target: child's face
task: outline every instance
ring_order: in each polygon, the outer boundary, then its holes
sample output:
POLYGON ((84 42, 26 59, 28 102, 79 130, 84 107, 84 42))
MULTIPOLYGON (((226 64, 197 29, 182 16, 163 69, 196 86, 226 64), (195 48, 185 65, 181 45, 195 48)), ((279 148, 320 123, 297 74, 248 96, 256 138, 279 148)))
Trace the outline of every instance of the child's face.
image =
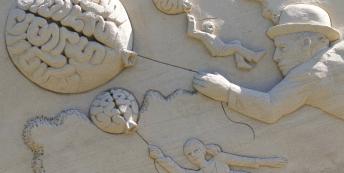
POLYGON ((188 160, 195 165, 198 166, 204 161, 206 152, 205 153, 205 148, 203 144, 194 142, 196 143, 194 143, 189 145, 184 148, 184 153, 188 160))

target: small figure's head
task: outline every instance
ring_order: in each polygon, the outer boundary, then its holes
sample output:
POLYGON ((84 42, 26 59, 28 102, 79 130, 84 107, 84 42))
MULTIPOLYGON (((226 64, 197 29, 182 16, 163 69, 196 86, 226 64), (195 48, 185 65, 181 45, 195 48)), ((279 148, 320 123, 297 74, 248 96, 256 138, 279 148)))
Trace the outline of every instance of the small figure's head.
POLYGON ((214 34, 216 29, 216 27, 214 23, 210 21, 205 21, 204 23, 203 21, 202 27, 202 31, 203 31, 210 34, 214 34))
POLYGON ((200 167, 206 160, 205 158, 206 154, 206 147, 200 140, 193 138, 194 139, 189 139, 184 145, 183 150, 184 148, 184 153, 187 158, 190 162, 196 166, 200 167))
POLYGON ((303 63, 317 54, 322 50, 328 48, 331 41, 338 40, 341 36, 339 31, 332 27, 330 17, 327 12, 319 7, 313 5, 299 4, 294 5, 287 5, 282 11, 279 20, 279 24, 270 28, 267 33, 270 38, 274 40, 276 48, 274 59, 277 63, 283 75, 287 75, 288 72, 295 67, 303 63))

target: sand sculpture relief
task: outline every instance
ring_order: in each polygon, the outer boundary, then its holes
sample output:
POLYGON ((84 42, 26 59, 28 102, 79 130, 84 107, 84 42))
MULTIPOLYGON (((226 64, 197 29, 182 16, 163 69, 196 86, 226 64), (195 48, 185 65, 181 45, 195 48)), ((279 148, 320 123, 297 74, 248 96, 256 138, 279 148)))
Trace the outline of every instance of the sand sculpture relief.
POLYGON ((221 147, 215 144, 210 144, 206 145, 200 140, 195 138, 191 138, 184 143, 183 150, 184 154, 190 162, 198 167, 198 170, 187 169, 182 167, 171 158, 163 153, 159 147, 153 145, 149 146, 150 157, 156 161, 156 163, 169 173, 195 173, 199 172, 206 173, 248 173, 245 171, 233 170, 228 166, 236 166, 253 168, 266 167, 270 167, 274 168, 283 167, 287 163, 287 159, 280 157, 270 157, 262 158, 249 156, 245 156, 228 153, 222 151, 221 147), (210 155, 212 157, 210 159, 206 159, 206 155, 210 155))
POLYGON ((241 19, 258 12, 260 20, 269 21, 265 33, 252 33, 265 35, 271 41, 271 45, 250 43, 243 35, 250 35, 251 31, 238 36, 234 35, 225 36, 218 31, 225 27, 218 15, 223 13, 208 14, 209 2, 201 0, 148 0, 137 2, 114 0, 14 0, 15 4, 9 11, 5 29, 5 45, 12 63, 25 77, 40 87, 55 93, 52 97, 60 97, 64 105, 55 105, 65 109, 53 116, 40 115, 27 120, 22 129, 22 141, 31 152, 29 157, 25 157, 24 169, 28 172, 40 173, 69 172, 91 172, 190 173, 321 172, 328 173, 343 171, 344 155, 340 146, 344 140, 340 135, 344 129, 344 90, 341 86, 344 82, 344 44, 342 40, 342 28, 336 28, 331 14, 322 2, 301 0, 279 0, 280 4, 272 0, 235 0, 230 2, 218 1, 239 6, 243 4, 255 7, 256 11, 235 15, 228 25, 239 25, 241 19), (161 34, 155 30, 150 32, 150 20, 159 18, 168 23, 160 27, 170 27, 169 20, 176 31, 172 33, 176 40, 184 38, 185 49, 192 53, 191 47, 204 49, 204 57, 191 57, 178 65, 163 60, 153 49, 168 48, 164 51, 183 52, 168 44, 151 46, 147 33, 161 34), (271 78, 273 71, 260 67, 274 64, 282 78, 266 91, 258 89, 254 84, 258 79, 251 78, 253 84, 242 83, 238 76, 259 73, 271 78), (198 58, 202 62, 217 62, 218 69, 204 70, 194 69, 187 64, 198 58), (223 60, 234 63, 228 74, 220 74, 223 60), (78 96, 80 109, 63 102, 78 96), (141 40, 133 47, 135 30, 141 40), (104 85, 108 89, 102 92, 92 90, 104 85), (143 56, 140 51, 158 57, 143 56), (151 10, 149 15, 140 14, 146 10, 151 10), (180 83, 185 83, 186 89, 178 87, 180 83), (127 67, 133 68, 118 76, 127 67), (273 45, 273 56, 269 59, 270 52, 273 45), (26 170, 30 162, 32 170, 26 170), (176 75, 183 72, 187 75, 176 75))
MULTIPOLYGON (((45 146, 38 141, 42 141, 34 134, 47 128, 62 128, 71 118, 75 118, 79 121, 85 123, 89 126, 96 126, 103 131, 112 134, 124 134, 131 138, 135 134, 139 135, 145 142, 149 142, 143 137, 146 133, 145 129, 141 131, 138 127, 139 123, 139 111, 143 113, 152 107, 150 104, 152 98, 163 97, 158 93, 154 91, 148 91, 140 109, 136 98, 128 91, 121 88, 114 88, 103 92, 97 96, 91 105, 89 115, 77 109, 70 109, 64 110, 52 117, 40 116, 33 118, 26 122, 23 132, 23 139, 26 146, 32 151, 33 157, 31 164, 34 173, 50 172, 44 167, 45 163, 46 151, 45 146)), ((266 157, 250 156, 241 155, 224 152, 220 146, 216 144, 205 144, 200 140, 196 138, 189 138, 183 145, 183 152, 189 161, 197 167, 195 170, 187 168, 181 166, 169 156, 165 155, 163 151, 157 146, 152 143, 147 143, 149 156, 153 161, 158 172, 177 173, 187 172, 226 173, 248 173, 247 171, 241 170, 234 170, 232 166, 257 169, 261 167, 278 168, 284 167, 288 162, 287 158, 275 156, 266 157)), ((179 90, 175 93, 173 97, 167 99, 174 99, 180 95, 194 94, 179 90)), ((142 124, 150 124, 145 122, 142 124)))
POLYGON ((103 93, 96 97, 96 98, 92 104, 90 110, 90 114, 93 121, 98 127, 106 132, 118 134, 119 133, 128 133, 135 132, 138 124, 137 123, 139 119, 139 107, 138 102, 134 96, 130 92, 123 89, 112 89, 103 93))
POLYGON ((111 79, 127 67, 134 66, 136 59, 136 54, 130 50, 132 46, 133 37, 131 25, 128 17, 121 3, 117 0, 88 1, 70 0, 18 0, 15 8, 11 10, 7 22, 6 39, 7 47, 13 62, 22 73, 33 82, 42 87, 49 90, 61 93, 75 93, 87 91, 103 84, 111 79))
POLYGON ((245 70, 250 70, 254 67, 253 65, 257 63, 265 56, 266 52, 265 50, 260 50, 254 51, 247 48, 243 47, 241 42, 239 40, 235 40, 224 42, 220 37, 216 35, 217 25, 210 20, 203 20, 201 23, 200 29, 198 29, 199 25, 196 18, 193 14, 193 5, 190 1, 186 0, 153 0, 156 7, 162 12, 169 15, 185 13, 187 14, 187 35, 191 38, 201 41, 208 50, 209 54, 214 57, 222 57, 235 56, 236 63, 238 69, 245 70))
POLYGON ((44 161, 43 159, 45 152, 44 146, 38 142, 34 138, 32 134, 33 133, 32 131, 36 128, 43 127, 56 128, 63 125, 68 118, 72 117, 76 117, 81 120, 90 123, 90 122, 86 114, 81 113, 79 110, 73 109, 69 109, 71 110, 65 110, 53 117, 43 117, 45 116, 36 117, 26 122, 23 132, 23 139, 26 146, 32 151, 33 155, 32 162, 31 161, 32 171, 35 173, 43 173, 46 171, 44 165, 44 161))
POLYGON ((278 24, 272 27, 267 31, 267 35, 274 40, 276 48, 273 59, 277 64, 284 77, 284 79, 268 92, 261 92, 242 87, 232 83, 219 74, 202 74, 196 75, 193 81, 195 88, 202 93, 216 100, 228 103, 229 107, 250 117, 268 123, 275 123, 282 117, 295 111, 305 105, 310 105, 320 109, 339 118, 343 118, 344 110, 341 103, 343 99, 343 89, 334 86, 341 85, 343 79, 343 75, 338 75, 343 65, 343 42, 332 43, 340 39, 341 35, 339 31, 332 27, 330 16, 326 11, 317 6, 304 4, 287 5, 281 12, 278 24))

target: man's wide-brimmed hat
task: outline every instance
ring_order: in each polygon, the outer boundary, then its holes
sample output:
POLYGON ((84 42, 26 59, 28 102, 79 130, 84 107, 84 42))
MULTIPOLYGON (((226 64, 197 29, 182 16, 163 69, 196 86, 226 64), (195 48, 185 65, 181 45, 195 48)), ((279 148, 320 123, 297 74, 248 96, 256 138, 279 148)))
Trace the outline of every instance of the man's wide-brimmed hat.
POLYGON ((278 36, 292 33, 303 32, 315 32, 324 34, 330 41, 334 41, 340 39, 341 35, 339 31, 332 27, 331 20, 328 13, 320 7, 314 5, 302 4, 295 4, 293 5, 289 5, 284 8, 281 13, 279 24, 270 28, 267 32, 267 35, 272 39, 278 36))

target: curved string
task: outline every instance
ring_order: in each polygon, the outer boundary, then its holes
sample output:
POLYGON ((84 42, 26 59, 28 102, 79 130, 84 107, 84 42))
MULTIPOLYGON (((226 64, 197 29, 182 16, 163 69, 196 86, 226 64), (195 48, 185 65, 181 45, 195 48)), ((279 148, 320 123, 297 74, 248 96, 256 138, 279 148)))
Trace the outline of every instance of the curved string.
POLYGON ((236 121, 232 119, 231 119, 226 110, 223 102, 221 102, 221 106, 224 112, 227 119, 233 123, 241 125, 246 126, 252 131, 253 136, 253 140, 255 140, 256 136, 255 131, 253 127, 247 123, 236 121))

